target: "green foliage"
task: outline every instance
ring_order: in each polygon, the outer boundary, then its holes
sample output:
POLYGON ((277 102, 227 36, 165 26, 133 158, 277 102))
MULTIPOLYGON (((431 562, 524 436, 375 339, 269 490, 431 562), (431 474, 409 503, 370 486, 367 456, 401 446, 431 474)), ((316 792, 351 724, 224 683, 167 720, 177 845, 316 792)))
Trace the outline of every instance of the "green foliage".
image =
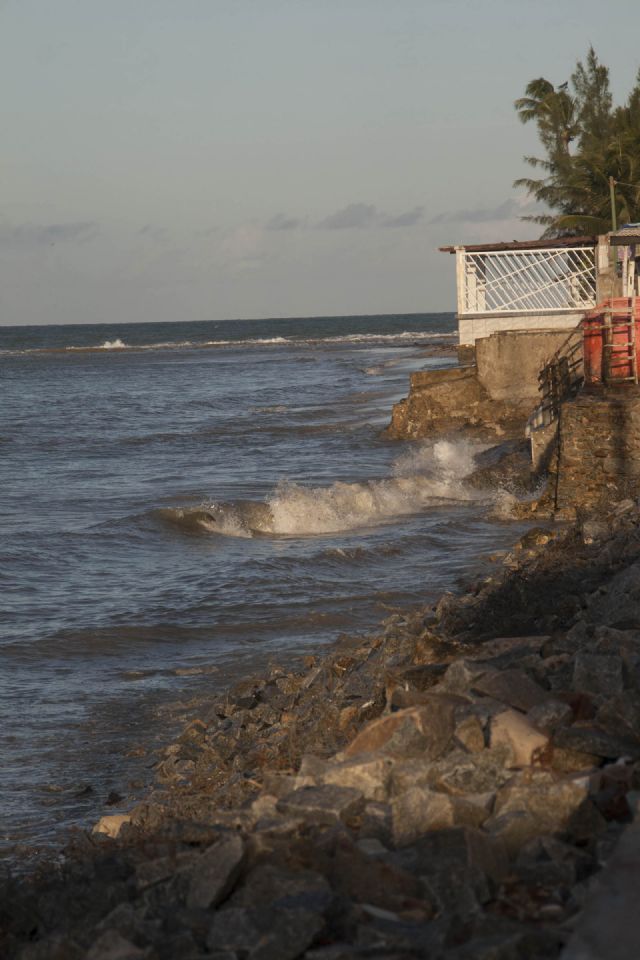
POLYGON ((602 233, 611 229, 610 176, 615 180, 615 203, 618 224, 640 220, 640 70, 626 104, 614 108, 609 83, 609 69, 598 61, 595 51, 591 48, 584 63, 579 61, 569 81, 556 87, 543 77, 530 81, 523 96, 513 104, 522 123, 534 122, 545 153, 544 158, 524 157, 527 163, 542 174, 540 178, 530 177, 516 180, 514 185, 525 188, 531 196, 548 207, 550 213, 523 218, 546 226, 542 237, 602 233))

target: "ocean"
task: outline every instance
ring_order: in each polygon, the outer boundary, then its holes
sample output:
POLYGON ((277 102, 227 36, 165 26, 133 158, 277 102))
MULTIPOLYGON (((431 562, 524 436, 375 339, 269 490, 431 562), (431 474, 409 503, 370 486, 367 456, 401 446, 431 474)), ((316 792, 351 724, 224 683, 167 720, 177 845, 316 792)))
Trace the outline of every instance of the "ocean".
POLYGON ((518 527, 495 518, 496 491, 468 490, 463 482, 481 448, 468 441, 395 442, 382 437, 393 403, 407 393, 410 371, 456 363, 442 348, 455 342, 453 314, 0 328, 0 752, 0 851, 10 857, 58 844, 71 826, 86 826, 102 814, 128 808, 153 776, 154 751, 188 716, 194 702, 269 664, 321 649, 345 632, 367 633, 392 610, 429 602, 481 570, 488 552, 513 543, 518 527))

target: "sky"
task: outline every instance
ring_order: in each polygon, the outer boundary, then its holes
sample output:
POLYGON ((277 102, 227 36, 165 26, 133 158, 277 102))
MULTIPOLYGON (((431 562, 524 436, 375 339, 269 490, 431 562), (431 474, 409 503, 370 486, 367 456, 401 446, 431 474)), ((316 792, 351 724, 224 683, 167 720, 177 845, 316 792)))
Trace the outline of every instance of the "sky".
POLYGON ((538 237, 541 228, 521 221, 529 200, 511 184, 527 171, 521 157, 538 152, 534 128, 519 123, 512 105, 530 79, 541 75, 563 83, 591 44, 610 71, 615 100, 624 101, 640 65, 640 8, 635 0, 619 0, 614 7, 595 0, 174 0, 0 0, 0 104, 3 148, 0 160, 0 324, 93 323, 426 312, 455 309, 454 261, 438 245, 538 237))

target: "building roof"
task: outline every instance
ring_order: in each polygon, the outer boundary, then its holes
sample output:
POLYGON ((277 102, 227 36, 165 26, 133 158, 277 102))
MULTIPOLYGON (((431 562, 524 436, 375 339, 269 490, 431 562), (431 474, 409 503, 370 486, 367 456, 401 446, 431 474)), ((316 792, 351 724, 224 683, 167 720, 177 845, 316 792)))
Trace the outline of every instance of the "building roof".
POLYGON ((635 243, 640 243, 640 223, 629 223, 623 225, 616 230, 609 233, 609 240, 612 245, 623 245, 635 243))
POLYGON ((458 249, 463 249, 468 252, 490 252, 526 250, 573 247, 595 247, 597 243, 597 236, 580 236, 578 237, 567 237, 556 239, 546 239, 526 241, 510 241, 493 243, 470 245, 448 246, 440 247, 439 251, 453 254, 458 249))

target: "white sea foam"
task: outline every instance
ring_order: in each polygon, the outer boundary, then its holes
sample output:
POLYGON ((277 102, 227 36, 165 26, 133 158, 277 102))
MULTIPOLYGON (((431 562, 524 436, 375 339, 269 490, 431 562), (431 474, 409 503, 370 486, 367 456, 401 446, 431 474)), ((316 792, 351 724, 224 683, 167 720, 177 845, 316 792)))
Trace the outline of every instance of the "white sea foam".
POLYGON ((212 504, 204 509, 199 523, 203 529, 231 536, 251 535, 255 533, 296 536, 319 535, 378 525, 402 516, 415 514, 442 501, 466 501, 487 499, 487 494, 465 486, 464 479, 474 467, 474 453, 481 448, 468 441, 442 441, 417 444, 395 462, 391 478, 351 483, 337 482, 328 487, 308 487, 285 481, 281 482, 265 503, 212 504))
POLYGON ((438 500, 467 500, 481 498, 483 494, 465 487, 462 480, 473 468, 473 445, 466 442, 439 441, 435 443, 422 443, 395 461, 392 478, 351 484, 338 482, 327 488, 309 488, 290 483, 281 484, 269 502, 273 519, 273 532, 283 534, 320 534, 380 524, 399 516, 417 513, 438 500))
POLYGON ((112 341, 106 340, 100 345, 100 349, 110 350, 113 349, 123 349, 128 346, 119 338, 117 338, 112 341))

